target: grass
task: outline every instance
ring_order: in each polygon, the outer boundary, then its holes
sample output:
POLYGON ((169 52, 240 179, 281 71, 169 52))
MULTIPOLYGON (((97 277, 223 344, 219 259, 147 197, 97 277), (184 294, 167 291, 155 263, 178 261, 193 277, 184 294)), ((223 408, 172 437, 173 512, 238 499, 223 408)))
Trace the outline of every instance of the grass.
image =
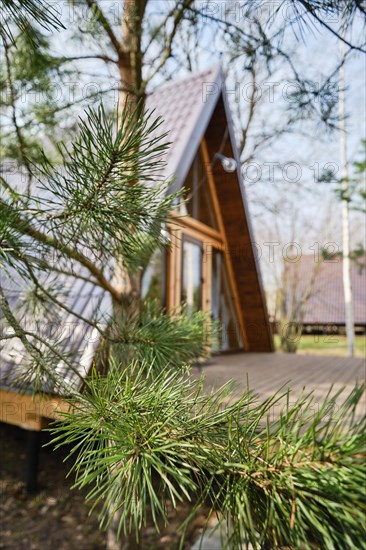
MULTIPOLYGON (((338 356, 347 356, 347 341, 345 336, 341 335, 303 335, 300 337, 297 351, 298 354, 306 354, 338 356)), ((359 335, 355 337, 355 357, 366 358, 366 335, 359 335)), ((277 351, 280 351, 280 343, 279 336, 275 334, 275 347, 277 351)))

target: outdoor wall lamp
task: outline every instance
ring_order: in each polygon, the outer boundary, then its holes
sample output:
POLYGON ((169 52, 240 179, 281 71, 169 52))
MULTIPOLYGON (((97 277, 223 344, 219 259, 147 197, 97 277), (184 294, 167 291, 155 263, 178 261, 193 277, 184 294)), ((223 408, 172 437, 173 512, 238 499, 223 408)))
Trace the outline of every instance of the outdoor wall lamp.
POLYGON ((227 157, 220 153, 216 153, 214 157, 214 160, 220 160, 221 164, 223 168, 227 173, 231 173, 235 171, 237 167, 237 163, 235 159, 227 157))

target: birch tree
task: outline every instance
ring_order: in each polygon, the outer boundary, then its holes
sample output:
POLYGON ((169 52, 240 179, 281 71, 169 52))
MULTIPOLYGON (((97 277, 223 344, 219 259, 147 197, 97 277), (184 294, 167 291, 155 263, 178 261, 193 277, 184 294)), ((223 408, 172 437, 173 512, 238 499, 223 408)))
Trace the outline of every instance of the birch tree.
POLYGON ((349 203, 347 198, 349 195, 349 176, 347 152, 346 115, 345 94, 345 62, 346 64, 344 43, 341 39, 339 44, 342 63, 339 72, 339 116, 340 144, 342 175, 342 179, 341 183, 342 191, 342 236, 343 260, 342 264, 343 276, 343 284, 345 307, 345 320, 347 341, 348 355, 351 358, 354 354, 354 319, 351 274, 351 261, 349 203))

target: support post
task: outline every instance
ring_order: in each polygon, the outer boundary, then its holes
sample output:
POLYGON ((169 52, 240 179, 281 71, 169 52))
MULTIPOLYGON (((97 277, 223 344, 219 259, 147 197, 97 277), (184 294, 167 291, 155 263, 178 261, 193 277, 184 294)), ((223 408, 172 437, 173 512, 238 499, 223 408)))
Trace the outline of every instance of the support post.
POLYGON ((40 438, 40 431, 27 430, 27 437, 26 460, 26 491, 28 495, 34 494, 37 490, 37 484, 38 470, 39 460, 40 438))

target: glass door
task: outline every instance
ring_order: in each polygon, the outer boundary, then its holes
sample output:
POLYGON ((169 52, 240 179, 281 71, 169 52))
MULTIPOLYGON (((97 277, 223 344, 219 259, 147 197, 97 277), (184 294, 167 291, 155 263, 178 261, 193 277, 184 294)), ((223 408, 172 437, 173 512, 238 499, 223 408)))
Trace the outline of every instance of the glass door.
POLYGON ((243 346, 238 322, 233 299, 230 289, 229 279, 225 263, 225 256, 220 250, 213 248, 212 256, 211 312, 213 320, 217 321, 220 323, 219 351, 239 350, 243 346))
POLYGON ((203 255, 202 244, 200 241, 183 236, 182 249, 182 267, 181 290, 181 302, 186 304, 187 312, 191 314, 202 309, 202 294, 203 284, 202 265, 203 255))

